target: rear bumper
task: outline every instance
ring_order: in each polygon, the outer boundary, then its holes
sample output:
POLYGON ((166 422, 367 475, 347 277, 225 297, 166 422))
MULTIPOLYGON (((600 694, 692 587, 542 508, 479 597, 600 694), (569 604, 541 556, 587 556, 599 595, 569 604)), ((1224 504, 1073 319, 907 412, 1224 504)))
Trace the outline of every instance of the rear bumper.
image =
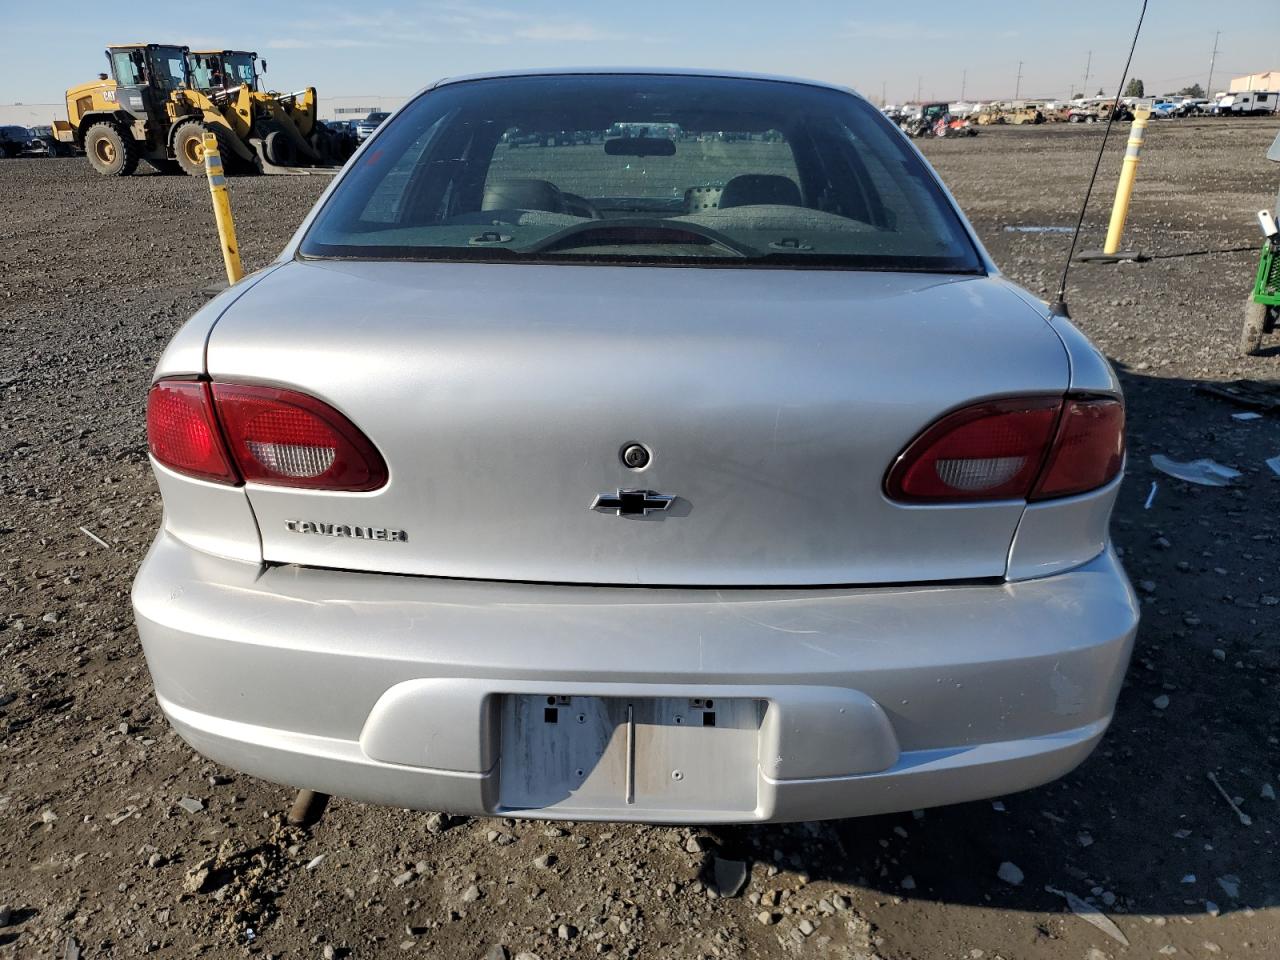
POLYGON ((482 583, 253 565, 210 557, 161 532, 137 576, 133 596, 138 627, 161 705, 177 731, 198 751, 233 768, 274 781, 378 803, 462 813, 682 822, 793 820, 863 815, 951 803, 1016 791, 1062 776, 1089 755, 1109 721, 1131 650, 1138 610, 1123 571, 1110 550, 1082 567, 1048 578, 1000 585, 801 590, 650 589, 482 583), (510 694, 620 698, 708 698, 758 701, 761 715, 751 758, 756 784, 748 803, 728 802, 694 763, 685 792, 654 805, 585 804, 579 796, 534 809, 511 805, 502 784, 502 702, 510 694))

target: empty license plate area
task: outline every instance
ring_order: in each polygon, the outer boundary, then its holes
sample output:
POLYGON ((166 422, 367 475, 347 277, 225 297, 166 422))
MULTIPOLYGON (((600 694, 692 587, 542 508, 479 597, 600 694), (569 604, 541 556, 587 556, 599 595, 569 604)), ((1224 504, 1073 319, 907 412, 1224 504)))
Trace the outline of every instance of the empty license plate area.
POLYGON ((616 811, 621 815, 648 810, 675 811, 754 810, 757 804, 757 739, 765 703, 750 699, 686 698, 613 698, 565 695, 505 695, 502 702, 499 804, 509 810, 554 808, 578 811, 616 811))

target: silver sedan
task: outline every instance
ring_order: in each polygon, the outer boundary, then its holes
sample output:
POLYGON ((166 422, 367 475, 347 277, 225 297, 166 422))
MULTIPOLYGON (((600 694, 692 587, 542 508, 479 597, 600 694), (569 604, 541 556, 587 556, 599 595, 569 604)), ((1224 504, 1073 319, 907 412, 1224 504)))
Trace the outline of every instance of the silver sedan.
POLYGON ((895 127, 855 93, 821 84, 744 75, 575 70, 448 80, 418 95, 376 132, 328 190, 276 262, 211 301, 173 339, 156 370, 147 412, 151 456, 166 513, 133 591, 137 622, 161 706, 178 732, 202 754, 262 778, 374 802, 479 815, 701 823, 846 817, 951 803, 1023 789, 1063 775, 1090 754, 1110 721, 1137 625, 1137 606, 1107 532, 1124 461, 1124 408, 1114 371, 1079 331, 1001 275, 934 173, 895 127))

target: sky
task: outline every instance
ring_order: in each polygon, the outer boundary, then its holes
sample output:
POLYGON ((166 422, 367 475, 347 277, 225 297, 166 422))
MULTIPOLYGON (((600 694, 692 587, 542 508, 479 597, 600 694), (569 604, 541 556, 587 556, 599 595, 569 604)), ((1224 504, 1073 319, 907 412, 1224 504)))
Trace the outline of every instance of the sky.
MULTIPOLYGON (((0 103, 59 103, 66 87, 91 79, 103 68, 105 44, 141 41, 185 43, 193 48, 249 48, 268 59, 267 85, 281 91, 316 85, 320 96, 405 96, 444 76, 525 67, 608 65, 705 67, 802 76, 851 86, 874 100, 961 99, 1064 97, 1079 90, 1089 65, 1088 93, 1114 92, 1142 0, 986 0, 879 3, 825 0, 637 0, 623 4, 604 0, 493 0, 362 0, 358 3, 219 0, 215 3, 107 4, 85 0, 0 0, 0 103)), ((1207 81, 1215 31, 1220 31, 1213 87, 1224 90, 1228 77, 1280 68, 1280 0, 1260 0, 1242 7, 1187 0, 1151 0, 1132 71, 1153 95, 1207 81)))

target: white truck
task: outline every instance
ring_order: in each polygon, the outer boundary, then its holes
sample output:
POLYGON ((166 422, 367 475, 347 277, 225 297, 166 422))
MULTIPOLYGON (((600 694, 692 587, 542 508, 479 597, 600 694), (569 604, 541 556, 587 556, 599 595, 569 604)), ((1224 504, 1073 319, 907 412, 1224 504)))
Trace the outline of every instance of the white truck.
POLYGON ((1269 91, 1245 91, 1228 93, 1219 98, 1208 112, 1216 116, 1255 116, 1273 114, 1280 110, 1280 93, 1269 91))

